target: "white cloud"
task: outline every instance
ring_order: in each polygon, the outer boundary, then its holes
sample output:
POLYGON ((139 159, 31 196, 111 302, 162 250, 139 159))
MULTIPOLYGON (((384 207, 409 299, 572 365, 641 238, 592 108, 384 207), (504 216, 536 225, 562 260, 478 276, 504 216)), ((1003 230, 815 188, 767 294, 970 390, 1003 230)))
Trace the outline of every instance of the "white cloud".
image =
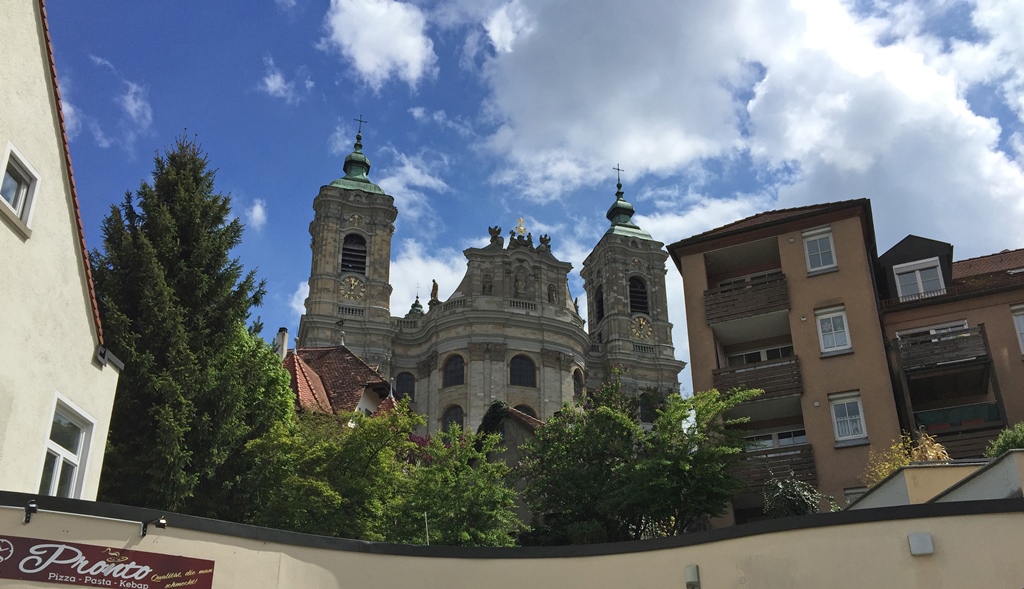
POLYGON ((432 122, 443 128, 454 130, 462 137, 470 137, 475 135, 472 125, 462 117, 458 117, 454 119, 450 118, 444 110, 437 110, 431 113, 427 111, 424 107, 411 107, 408 111, 417 122, 422 123, 427 123, 432 122))
POLYGON ((401 220, 413 223, 419 232, 437 233, 441 228, 439 218, 433 213, 434 209, 430 202, 430 198, 424 191, 443 193, 448 191, 449 187, 437 174, 437 170, 447 169, 447 162, 433 154, 434 158, 429 161, 420 155, 408 155, 392 149, 390 151, 396 162, 388 167, 387 176, 381 178, 377 183, 385 192, 395 198, 395 205, 401 212, 401 220))
POLYGON ((399 244, 398 254, 392 261, 390 274, 393 291, 391 299, 391 311, 393 315, 403 316, 408 312, 418 293, 426 311, 433 279, 437 281, 440 300, 445 301, 454 293, 466 271, 466 261, 462 253, 451 248, 430 248, 429 252, 425 251, 424 246, 419 240, 405 239, 399 244))
POLYGON ((677 193, 650 194, 660 210, 647 221, 654 229, 678 234, 682 222, 694 229, 696 210, 717 215, 714 203, 701 208, 695 202, 725 198, 736 213, 871 196, 881 250, 911 232, 956 243, 959 257, 1024 246, 1024 177, 1011 134, 1002 139, 999 123, 972 110, 965 92, 992 83, 1002 92, 993 99, 1024 113, 1024 5, 1018 2, 978 0, 973 16, 980 40, 968 42, 938 38, 929 28, 951 5, 869 3, 876 11, 867 15, 850 13, 852 4, 838 0, 777 4, 723 0, 711 3, 593 0, 584 11, 573 5, 532 0, 517 0, 533 24, 530 34, 514 36, 510 51, 502 51, 501 36, 481 69, 491 93, 483 111, 495 128, 485 145, 505 162, 491 178, 496 183, 521 187, 536 201, 560 200, 566 191, 607 181, 609 165, 620 162, 633 180, 678 182, 677 193), (728 187, 730 178, 756 175, 765 194, 739 198, 730 192, 689 200, 693 188, 712 180, 728 187), (680 202, 691 212, 684 218, 670 212, 680 202), (706 171, 716 167, 740 166, 717 176, 706 171))
POLYGON ((88 127, 90 132, 93 136, 94 140, 99 147, 105 149, 110 147, 113 143, 113 142, 105 133, 98 123, 94 120, 88 120, 88 127))
POLYGON ((511 52, 518 38, 531 34, 535 27, 535 23, 529 11, 517 0, 514 0, 494 11, 483 25, 492 44, 496 51, 503 52, 511 52))
POLYGON ((264 200, 258 198, 253 200, 252 204, 245 209, 245 215, 247 222, 247 226, 258 232, 265 226, 267 219, 266 204, 264 200))
POLYGON ((299 283, 289 299, 289 306, 292 312, 293 317, 297 318, 305 313, 305 300, 309 294, 309 289, 308 282, 304 281, 299 283))
POLYGON ((78 135, 82 126, 82 120, 78 108, 65 98, 61 102, 62 111, 64 118, 66 134, 69 141, 74 140, 78 135))
POLYGON ((277 4, 281 9, 288 10, 295 8, 296 4, 297 4, 297 0, 274 0, 275 4, 277 4))
POLYGON ((426 34, 427 20, 420 8, 412 4, 390 0, 333 0, 325 18, 326 36, 322 39, 321 46, 336 50, 350 63, 362 80, 376 91, 394 75, 413 88, 425 77, 435 75, 437 57, 433 50, 433 44, 426 34))
MULTIPOLYGON (((302 100, 304 96, 297 88, 295 80, 288 80, 269 56, 263 60, 267 71, 258 84, 258 89, 272 97, 282 99, 288 104, 296 104, 302 100)), ((301 83, 306 94, 316 85, 307 75, 301 83)))
POLYGON ((335 127, 328 139, 328 144, 329 152, 333 155, 343 155, 348 153, 352 150, 354 143, 354 135, 350 135, 348 131, 340 124, 335 127))
POLYGON ((130 81, 126 81, 126 89, 125 93, 118 97, 118 102, 139 131, 148 129, 152 122, 153 115, 151 106, 147 98, 145 89, 135 83, 130 81))

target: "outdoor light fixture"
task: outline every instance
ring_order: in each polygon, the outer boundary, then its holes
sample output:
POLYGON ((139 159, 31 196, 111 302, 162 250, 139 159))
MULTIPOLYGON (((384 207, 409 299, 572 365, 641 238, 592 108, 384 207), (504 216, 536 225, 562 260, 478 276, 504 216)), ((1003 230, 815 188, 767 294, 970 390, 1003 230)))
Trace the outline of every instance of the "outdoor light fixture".
POLYGON ((699 569, 698 565, 686 565, 684 570, 685 586, 686 589, 700 589, 699 569))
POLYGON ((163 529, 167 528, 167 522, 164 516, 160 516, 160 517, 146 522, 142 522, 141 533, 141 537, 145 537, 147 534, 149 525, 154 524, 156 528, 163 529))
POLYGON ((23 523, 26 524, 30 523, 32 514, 34 514, 38 512, 37 504, 35 500, 29 500, 24 508, 25 512, 23 523))

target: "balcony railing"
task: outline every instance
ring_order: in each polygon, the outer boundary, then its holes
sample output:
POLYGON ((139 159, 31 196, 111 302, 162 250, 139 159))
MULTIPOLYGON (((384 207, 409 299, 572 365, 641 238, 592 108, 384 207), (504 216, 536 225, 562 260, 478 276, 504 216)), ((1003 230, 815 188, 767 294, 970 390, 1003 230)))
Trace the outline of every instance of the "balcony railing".
POLYGON ((899 338, 894 341, 899 351, 903 370, 909 371, 946 365, 959 362, 988 359, 988 352, 981 327, 971 328, 943 333, 929 334, 899 338))
POLYGON ((733 469, 733 475, 744 481, 749 487, 748 491, 760 492, 765 483, 773 478, 785 478, 790 477, 790 471, 795 479, 817 485, 817 480, 812 447, 808 445, 796 446, 769 449, 744 453, 743 458, 733 469))
POLYGON ((755 278, 747 282, 706 290, 704 295, 706 322, 710 325, 722 322, 749 317, 776 311, 789 309, 788 289, 785 276, 780 272, 755 278))
POLYGON ((716 389, 723 392, 736 388, 756 388, 764 390, 764 394, 754 400, 763 400, 801 394, 803 390, 799 363, 796 357, 775 360, 771 360, 735 367, 717 369, 713 371, 713 383, 716 389))
POLYGON ((930 410, 915 411, 914 416, 917 426, 925 428, 929 434, 939 434, 996 427, 1000 427, 1003 423, 997 403, 977 403, 930 410))

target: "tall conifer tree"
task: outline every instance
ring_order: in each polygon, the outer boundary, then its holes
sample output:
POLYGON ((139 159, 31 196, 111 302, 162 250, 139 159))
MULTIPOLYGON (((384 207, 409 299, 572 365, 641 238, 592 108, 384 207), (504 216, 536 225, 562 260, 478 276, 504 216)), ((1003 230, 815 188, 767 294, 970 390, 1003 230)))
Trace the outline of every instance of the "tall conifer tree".
POLYGON ((243 225, 230 215, 230 197, 214 192, 214 172, 197 141, 179 137, 173 149, 156 156, 152 184, 143 182, 136 193, 127 192, 121 206, 113 206, 103 222, 104 251, 94 250, 91 256, 108 347, 127 364, 118 384, 100 490, 101 500, 190 512, 213 517, 244 519, 246 507, 230 500, 244 472, 242 452, 245 443, 268 432, 273 423, 291 417, 291 401, 287 375, 275 353, 257 336, 258 327, 245 329, 251 306, 260 304, 266 289, 229 254, 241 240, 243 225))

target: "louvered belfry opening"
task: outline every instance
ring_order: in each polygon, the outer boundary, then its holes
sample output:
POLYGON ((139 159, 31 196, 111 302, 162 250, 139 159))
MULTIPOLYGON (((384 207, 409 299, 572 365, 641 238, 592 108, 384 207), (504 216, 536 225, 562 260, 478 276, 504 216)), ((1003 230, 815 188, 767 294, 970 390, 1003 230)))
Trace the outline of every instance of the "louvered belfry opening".
POLYGON ((649 310, 648 294, 646 283, 640 277, 631 277, 629 281, 630 312, 648 314, 649 310))
POLYGON ((366 275, 366 270, 367 249, 365 240, 362 236, 355 234, 350 234, 345 236, 342 248, 341 265, 341 272, 351 272, 366 275))

